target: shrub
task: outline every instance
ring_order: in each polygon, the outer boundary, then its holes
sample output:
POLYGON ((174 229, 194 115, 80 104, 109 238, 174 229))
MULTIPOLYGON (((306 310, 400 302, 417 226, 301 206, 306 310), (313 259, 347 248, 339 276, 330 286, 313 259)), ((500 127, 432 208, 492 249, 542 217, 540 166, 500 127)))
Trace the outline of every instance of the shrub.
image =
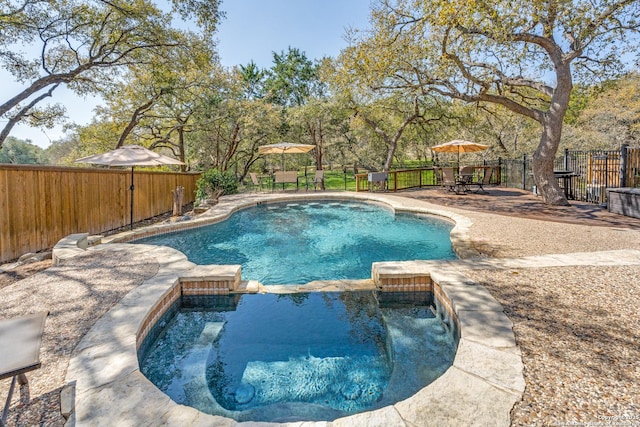
POLYGON ((217 169, 209 169, 202 174, 197 183, 196 199, 198 200, 211 199, 216 200, 221 196, 227 194, 236 194, 238 191, 238 184, 234 176, 227 173, 221 172, 217 169))

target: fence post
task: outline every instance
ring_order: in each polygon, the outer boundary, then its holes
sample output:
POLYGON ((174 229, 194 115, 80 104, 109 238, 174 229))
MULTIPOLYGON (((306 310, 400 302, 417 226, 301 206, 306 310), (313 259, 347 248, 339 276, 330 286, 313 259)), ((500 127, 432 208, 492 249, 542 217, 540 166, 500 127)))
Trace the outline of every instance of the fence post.
POLYGON ((569 170, 568 163, 569 156, 569 152, 568 148, 565 148, 564 150, 563 163, 563 169, 564 171, 568 171, 569 170))
POLYGON ((522 177, 522 189, 525 190, 526 190, 526 167, 527 155, 525 154, 523 154, 522 177))
POLYGON ((627 175, 628 161, 628 144, 624 143, 621 146, 621 154, 620 177, 620 187, 622 188, 627 186, 626 179, 627 175))

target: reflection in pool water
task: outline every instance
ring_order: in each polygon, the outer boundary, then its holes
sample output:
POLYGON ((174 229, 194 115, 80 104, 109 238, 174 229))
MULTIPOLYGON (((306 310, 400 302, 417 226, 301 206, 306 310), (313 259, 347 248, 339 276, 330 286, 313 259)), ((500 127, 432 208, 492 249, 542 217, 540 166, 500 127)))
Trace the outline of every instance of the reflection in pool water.
POLYGON ((204 227, 151 237, 135 242, 170 246, 182 252, 195 264, 242 264, 242 279, 259 281, 264 284, 301 284, 316 280, 366 279, 371 277, 371 263, 378 261, 393 261, 455 258, 450 239, 451 223, 437 218, 407 214, 395 214, 389 209, 366 203, 321 201, 323 202, 267 204, 239 211, 224 221, 204 227))
POLYGON ((199 297, 183 297, 181 309, 163 319, 141 347, 139 356, 143 373, 174 400, 208 413, 226 416, 238 420, 268 421, 327 420, 392 404, 410 396, 442 374, 452 363, 457 343, 455 333, 448 331, 430 308, 431 293, 389 294, 370 292, 341 292, 199 297))

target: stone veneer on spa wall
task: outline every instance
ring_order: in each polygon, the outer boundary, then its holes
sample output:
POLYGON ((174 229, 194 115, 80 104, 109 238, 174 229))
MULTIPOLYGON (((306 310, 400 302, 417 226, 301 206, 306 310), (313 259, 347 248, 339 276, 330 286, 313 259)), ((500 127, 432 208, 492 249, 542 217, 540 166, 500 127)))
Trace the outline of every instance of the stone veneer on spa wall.
MULTIPOLYGON (((143 321, 136 337, 137 346, 138 350, 151 330, 167 311, 183 296, 228 295, 232 293, 258 293, 258 287, 247 286, 246 282, 241 282, 241 266, 237 265, 220 266, 216 265, 197 266, 189 272, 189 276, 181 276, 172 287, 165 292, 162 296, 150 309, 143 321)), ((451 300, 439 285, 431 280, 431 276, 422 274, 413 276, 402 273, 395 277, 391 274, 385 274, 383 278, 377 273, 376 264, 373 268, 375 289, 384 292, 428 292, 432 294, 436 313, 449 330, 453 329, 455 335, 459 336, 460 324, 451 300)), ((388 267, 395 264, 391 262, 378 263, 388 267)), ((296 291, 301 292, 305 285, 300 285, 296 291)))

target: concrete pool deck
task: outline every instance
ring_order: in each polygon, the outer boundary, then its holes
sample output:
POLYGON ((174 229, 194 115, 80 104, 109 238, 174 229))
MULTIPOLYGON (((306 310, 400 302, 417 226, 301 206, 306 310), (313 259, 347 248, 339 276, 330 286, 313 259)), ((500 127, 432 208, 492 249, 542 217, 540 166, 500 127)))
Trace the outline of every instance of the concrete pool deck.
MULTIPOLYGON (((469 280, 463 273, 470 269, 486 269, 541 268, 551 266, 600 265, 640 265, 640 251, 615 251, 537 256, 508 259, 479 258, 469 241, 468 230, 472 222, 464 217, 426 203, 390 195, 363 195, 357 199, 387 203, 396 209, 453 217, 457 225, 451 237, 462 260, 439 262, 380 263, 377 270, 380 274, 401 271, 419 274, 428 273, 434 281, 441 285, 453 300, 462 325, 460 345, 454 364, 443 376, 411 398, 380 410, 356 415, 331 422, 314 423, 320 425, 492 425, 509 425, 509 411, 525 390, 519 351, 515 344, 511 323, 501 307, 485 289, 469 280)), ((65 404, 76 403, 68 425, 96 425, 111 424, 136 425, 236 425, 235 421, 207 415, 174 403, 141 375, 137 367, 136 336, 140 324, 153 303, 184 274, 194 267, 179 253, 169 249, 141 245, 135 250, 158 260, 160 268, 157 274, 132 291, 96 323, 75 350, 67 374, 67 384, 76 384, 65 404)), ((251 204, 263 200, 289 200, 334 198, 331 193, 317 195, 257 195, 249 198, 242 196, 240 204, 251 204)), ((240 197, 225 199, 199 222, 210 222, 217 211, 223 218, 235 210, 240 197)), ((85 250, 64 243, 57 249, 56 258, 61 261, 85 250)), ((350 283, 329 283, 326 287, 317 282, 312 290, 352 289, 350 283)), ((106 257, 110 251, 119 251, 120 244, 91 247, 89 251, 101 251, 106 257)), ((355 288, 374 288, 372 283, 359 283, 355 288)), ((132 237, 126 234, 109 240, 127 239, 132 237)), ((311 423, 290 423, 289 425, 315 425, 311 423)), ((299 285, 295 291, 310 290, 299 285)), ((344 192, 335 197, 345 198, 344 192)))

